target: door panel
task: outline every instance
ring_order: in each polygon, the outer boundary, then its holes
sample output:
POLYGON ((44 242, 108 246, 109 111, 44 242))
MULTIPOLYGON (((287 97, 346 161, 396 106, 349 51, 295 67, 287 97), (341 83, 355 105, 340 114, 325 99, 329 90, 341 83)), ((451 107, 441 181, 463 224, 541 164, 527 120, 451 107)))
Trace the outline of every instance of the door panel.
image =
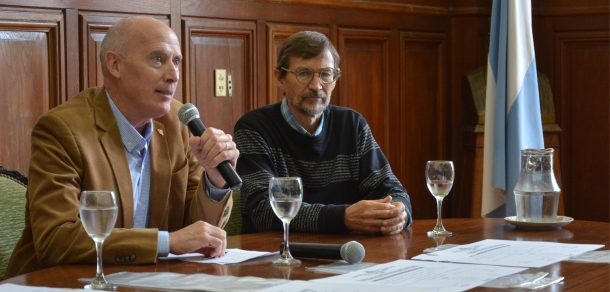
POLYGON ((184 54, 186 58, 184 85, 186 95, 184 102, 191 102, 199 109, 202 121, 208 126, 218 128, 232 135, 235 123, 254 103, 256 76, 250 74, 255 66, 254 56, 255 52, 256 26, 254 22, 242 21, 220 21, 204 19, 189 19, 184 20, 185 34, 183 38, 184 54), (226 70, 227 75, 231 74, 232 84, 232 96, 215 96, 214 84, 214 72, 217 68, 226 70))
POLYGON ((0 164, 6 168, 17 170, 27 176, 31 148, 30 137, 32 129, 39 116, 56 106, 61 102, 65 86, 61 81, 61 75, 65 73, 65 68, 60 59, 63 50, 62 35, 64 18, 62 14, 56 11, 18 11, 2 10, 0 14, 0 68, 3 68, 3 78, 0 78, 0 92, 2 92, 2 106, 0 106, 0 124, 3 129, 0 133, 0 140, 2 145, 0 152, 0 164))
MULTIPOLYGON (((400 113, 397 122, 392 123, 397 131, 392 131, 398 136, 392 145, 400 148, 392 153, 400 153, 399 178, 410 194, 413 211, 414 219, 436 218, 436 201, 426 187, 424 170, 428 160, 446 159, 446 151, 448 147, 442 141, 448 141, 445 125, 445 120, 450 120, 446 97, 445 88, 447 69, 445 65, 445 34, 428 34, 403 32, 401 36, 400 60, 401 64, 401 88, 400 98, 396 105, 400 113)), ((443 214, 450 214, 450 206, 443 206, 443 214)))

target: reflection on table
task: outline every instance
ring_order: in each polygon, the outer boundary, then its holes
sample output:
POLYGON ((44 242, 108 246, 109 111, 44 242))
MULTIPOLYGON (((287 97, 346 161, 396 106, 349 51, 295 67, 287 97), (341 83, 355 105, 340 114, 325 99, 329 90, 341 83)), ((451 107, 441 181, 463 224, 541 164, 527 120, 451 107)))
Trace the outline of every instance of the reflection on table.
MULTIPOLYGON (((467 218, 469 219, 445 219, 443 223, 447 229, 453 232, 453 236, 444 238, 442 244, 466 244, 486 239, 502 239, 524 241, 543 241, 564 243, 601 244, 605 245, 604 249, 608 249, 610 229, 610 223, 582 221, 576 220, 563 228, 548 230, 529 230, 517 228, 500 219, 467 218)), ((437 239, 426 236, 426 231, 434 227, 436 220, 415 220, 412 227, 394 236, 380 236, 348 234, 339 235, 290 233, 290 242, 302 242, 342 244, 352 240, 360 242, 367 249, 363 262, 383 263, 401 259, 409 259, 423 253, 424 249, 437 247, 437 239)), ((281 278, 293 280, 307 280, 327 277, 332 275, 309 272, 305 268, 331 263, 333 260, 309 259, 302 259, 303 263, 295 267, 283 267, 273 266, 270 262, 278 256, 272 256, 232 265, 221 265, 194 263, 177 261, 160 261, 155 265, 130 266, 126 265, 104 265, 105 274, 110 274, 124 271, 137 272, 171 272, 188 274, 201 273, 216 275, 251 276, 267 278, 281 278)), ((538 291, 610 291, 610 265, 569 262, 561 262, 538 269, 530 269, 525 272, 547 271, 552 275, 565 277, 564 283, 555 285, 538 291)), ((64 265, 34 272, 9 279, 0 283, 12 283, 24 285, 73 288, 82 288, 82 283, 77 282, 78 278, 92 277, 95 273, 95 265, 64 265)), ((228 247, 262 251, 277 251, 283 240, 283 235, 280 231, 228 237, 228 247)), ((119 291, 148 291, 150 289, 119 287, 119 291)), ((501 291, 496 289, 476 288, 471 291, 501 291)))

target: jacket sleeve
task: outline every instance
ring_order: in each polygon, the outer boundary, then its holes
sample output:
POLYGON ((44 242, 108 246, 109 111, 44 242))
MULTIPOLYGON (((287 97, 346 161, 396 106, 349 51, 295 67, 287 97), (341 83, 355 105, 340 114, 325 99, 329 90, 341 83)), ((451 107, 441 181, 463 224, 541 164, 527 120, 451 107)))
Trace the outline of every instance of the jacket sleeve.
MULTIPOLYGON (((79 217, 79 206, 80 190, 85 188, 110 189, 115 190, 116 186, 112 182, 104 182, 104 187, 88 180, 106 180, 102 177, 96 178, 94 174, 83 174, 83 145, 78 145, 73 134, 61 119, 51 115, 44 115, 37 123, 32 132, 32 152, 29 173, 29 183, 27 194, 28 214, 26 215, 31 231, 36 256, 42 266, 49 266, 73 263, 95 263, 96 257, 94 241, 86 234, 79 217)), ((103 261, 110 264, 123 263, 155 263, 157 258, 157 229, 131 229, 119 228, 123 225, 118 218, 114 231, 103 243, 103 261)), ((123 212, 122 208, 119 204, 119 218, 123 212)))
POLYGON ((189 204, 189 222, 184 225, 189 225, 199 220, 204 221, 221 228, 225 227, 229 220, 232 208, 232 192, 225 197, 223 201, 217 202, 211 199, 206 192, 205 180, 202 176, 198 181, 194 196, 189 204))

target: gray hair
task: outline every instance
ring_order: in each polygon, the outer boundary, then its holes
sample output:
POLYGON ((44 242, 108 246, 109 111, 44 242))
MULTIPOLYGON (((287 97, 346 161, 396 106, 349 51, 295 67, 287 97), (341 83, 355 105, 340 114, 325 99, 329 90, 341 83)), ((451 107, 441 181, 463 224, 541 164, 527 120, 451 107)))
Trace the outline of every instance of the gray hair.
POLYGON ((288 69, 290 66, 290 57, 298 57, 306 59, 314 58, 329 49, 334 61, 334 69, 338 69, 340 58, 338 52, 325 35, 318 32, 310 31, 303 31, 295 34, 286 39, 279 53, 276 68, 279 72, 280 78, 285 78, 287 72, 281 69, 282 67, 288 69))

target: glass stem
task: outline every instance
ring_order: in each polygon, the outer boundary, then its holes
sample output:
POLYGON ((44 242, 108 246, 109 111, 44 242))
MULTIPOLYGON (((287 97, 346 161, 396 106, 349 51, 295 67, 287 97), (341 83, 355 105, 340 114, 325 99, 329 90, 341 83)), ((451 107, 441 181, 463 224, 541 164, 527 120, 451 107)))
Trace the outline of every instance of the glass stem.
POLYGON ((97 256, 96 257, 97 267, 96 276, 94 282, 103 283, 107 282, 106 281, 103 273, 102 258, 102 249, 103 241, 101 242, 96 241, 95 243, 97 256))
POLYGON ((290 257, 289 248, 289 239, 288 241, 289 235, 289 223, 283 222, 284 230, 284 239, 285 247, 282 253, 282 258, 288 258, 290 257))
POLYGON ((437 221, 435 229, 444 229, 442 225, 441 213, 442 207, 442 203, 443 199, 437 199, 437 221))

